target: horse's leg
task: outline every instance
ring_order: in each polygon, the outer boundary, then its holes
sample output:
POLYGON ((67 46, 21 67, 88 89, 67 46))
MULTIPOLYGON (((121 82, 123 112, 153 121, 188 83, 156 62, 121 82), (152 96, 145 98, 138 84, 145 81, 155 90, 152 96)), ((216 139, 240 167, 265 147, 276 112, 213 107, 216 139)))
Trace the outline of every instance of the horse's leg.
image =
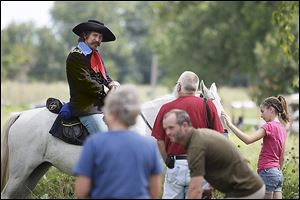
POLYGON ((17 177, 13 175, 10 177, 2 193, 1 194, 1 198, 24 198, 28 196, 34 189, 40 179, 48 170, 51 166, 51 164, 46 162, 38 166, 27 178, 17 177))
POLYGON ((1 199, 12 199, 21 198, 25 198, 21 195, 20 194, 19 189, 23 190, 25 189, 21 187, 25 186, 23 184, 24 180, 22 183, 18 178, 14 178, 10 177, 9 178, 6 184, 1 193, 1 199))
POLYGON ((26 198, 31 191, 26 184, 27 180, 26 179, 25 181, 23 177, 9 177, 9 179, 5 187, 1 193, 1 199, 22 199, 26 198))
POLYGON ((8 180, 7 184, 4 189, 1 193, 1 197, 6 198, 25 198, 34 188, 38 180, 49 167, 49 164, 44 164, 44 157, 47 147, 47 134, 39 134, 43 132, 37 128, 33 129, 27 126, 27 128, 24 123, 21 119, 22 115, 21 114, 20 121, 18 119, 10 129, 8 140, 9 156, 9 160, 8 164, 9 168, 8 176, 8 180))
MULTIPOLYGON (((26 158, 23 159, 17 156, 15 156, 19 159, 14 159, 9 163, 11 167, 9 169, 9 178, 7 184, 1 193, 1 197, 4 198, 23 198, 27 197, 29 193, 31 193, 34 188, 41 177, 44 175, 51 165, 50 163, 46 163, 38 164, 42 162, 43 161, 31 161, 34 159, 26 158), (19 164, 22 163, 24 164, 19 164)), ((11 154, 12 157, 16 154, 11 154)), ((35 157, 34 153, 33 155, 32 153, 33 158, 35 157)))
POLYGON ((27 179, 25 184, 29 191, 33 191, 39 181, 42 177, 49 169, 52 165, 51 163, 45 162, 41 164, 35 169, 34 170, 27 179))
POLYGON ((29 175, 26 176, 22 175, 27 173, 24 171, 30 171, 30 169, 26 170, 19 170, 18 172, 14 172, 9 174, 9 179, 6 185, 1 194, 1 198, 24 198, 28 196, 34 189, 40 179, 48 170, 52 165, 48 162, 44 162, 35 168, 29 175))

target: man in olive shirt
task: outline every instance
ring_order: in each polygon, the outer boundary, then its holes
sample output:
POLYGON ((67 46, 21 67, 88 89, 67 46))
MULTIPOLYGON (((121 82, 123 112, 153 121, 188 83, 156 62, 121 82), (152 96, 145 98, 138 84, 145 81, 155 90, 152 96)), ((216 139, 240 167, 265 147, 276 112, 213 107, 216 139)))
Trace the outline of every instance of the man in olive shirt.
POLYGON ((247 162, 241 155, 236 147, 222 135, 216 134, 214 130, 208 129, 193 129, 189 116, 184 110, 174 109, 164 115, 163 122, 163 127, 171 142, 183 144, 187 152, 188 162, 191 178, 188 194, 188 198, 201 198, 203 190, 201 186, 204 178, 216 189, 226 194, 226 198, 255 198, 260 199, 264 197, 265 191, 265 186, 261 178, 256 173, 252 171, 247 162))

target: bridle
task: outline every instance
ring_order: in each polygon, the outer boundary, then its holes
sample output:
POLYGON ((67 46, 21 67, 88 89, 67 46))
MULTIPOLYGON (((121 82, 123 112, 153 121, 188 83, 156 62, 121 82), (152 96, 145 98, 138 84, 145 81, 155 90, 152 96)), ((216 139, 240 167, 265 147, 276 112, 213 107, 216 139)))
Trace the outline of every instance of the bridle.
POLYGON ((145 117, 142 112, 140 114, 142 117, 144 121, 150 130, 152 131, 153 128, 151 126, 145 117))

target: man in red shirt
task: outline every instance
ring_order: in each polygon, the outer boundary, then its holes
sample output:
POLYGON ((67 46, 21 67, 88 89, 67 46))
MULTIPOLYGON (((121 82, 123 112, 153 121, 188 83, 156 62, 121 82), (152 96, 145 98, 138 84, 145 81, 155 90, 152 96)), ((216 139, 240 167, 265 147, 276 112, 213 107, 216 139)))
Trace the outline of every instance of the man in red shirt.
MULTIPOLYGON (((176 199, 178 198, 183 199, 187 197, 187 194, 190 177, 185 148, 180 144, 172 143, 164 131, 162 122, 164 114, 173 109, 181 109, 187 112, 190 117, 194 128, 208 128, 208 122, 205 101, 201 98, 195 95, 199 84, 199 79, 197 75, 190 71, 186 71, 181 74, 178 80, 176 87, 177 96, 178 98, 162 106, 156 118, 152 132, 152 136, 156 138, 161 155, 167 166, 167 170, 165 176, 163 196, 161 197, 164 199, 176 199)), ((225 132, 218 116, 216 108, 211 100, 207 101, 210 114, 210 120, 211 128, 221 133, 225 132)))

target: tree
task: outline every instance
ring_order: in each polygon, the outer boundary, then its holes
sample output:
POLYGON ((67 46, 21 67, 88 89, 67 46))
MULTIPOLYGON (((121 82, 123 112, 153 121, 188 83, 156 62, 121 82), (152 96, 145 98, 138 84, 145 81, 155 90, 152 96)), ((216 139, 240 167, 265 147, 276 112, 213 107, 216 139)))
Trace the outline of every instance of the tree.
POLYGON ((253 75, 253 80, 255 80, 252 85, 252 90, 250 94, 253 99, 258 104, 262 102, 266 97, 273 96, 277 96, 280 94, 290 94, 298 90, 292 85, 292 77, 299 75, 299 69, 297 63, 290 59, 284 55, 279 47, 279 36, 275 34, 269 33, 266 37, 265 41, 256 44, 255 52, 259 69, 255 75, 253 75))
POLYGON ((33 80, 47 81, 48 82, 60 80, 66 80, 65 71, 65 60, 67 56, 67 52, 62 48, 63 46, 58 41, 55 36, 49 28, 45 27, 35 30, 35 43, 37 54, 35 54, 36 59, 36 63, 32 67, 28 73, 28 76, 33 80))
POLYGON ((34 35, 35 27, 30 21, 29 23, 25 23, 17 24, 13 23, 9 25, 6 29, 1 31, 1 77, 3 80, 10 79, 15 79, 21 81, 27 81, 27 76, 28 72, 36 62, 36 57, 34 56, 37 53, 34 45, 34 35))
MULTIPOLYGON (((164 66, 163 78, 170 86, 174 81, 165 79, 170 79, 175 80, 183 70, 192 70, 198 74, 206 82, 216 82, 220 85, 246 85, 251 84, 251 74, 255 74, 258 69, 255 58, 254 50, 256 42, 262 42, 267 34, 272 28, 271 20, 273 11, 277 3, 275 2, 171 2, 165 3, 158 2, 155 6, 157 18, 163 19, 155 25, 161 34, 155 42, 155 47, 160 56, 160 65, 164 66)), ((156 37, 154 32, 152 37, 156 37)))
POLYGON ((298 73, 294 74, 293 77, 293 85, 297 88, 299 89, 299 33, 299 2, 297 1, 293 2, 289 1, 285 2, 281 2, 273 13, 273 21, 277 27, 280 37, 279 42, 282 49, 284 53, 288 58, 293 60, 294 62, 298 63, 298 73))
POLYGON ((257 43, 255 50, 258 65, 260 68, 254 78, 256 80, 253 85, 253 89, 251 95, 256 101, 257 103, 262 101, 265 98, 269 96, 276 96, 279 94, 290 94, 298 91, 299 87, 299 2, 281 2, 273 12, 274 31, 268 33, 262 43, 257 43))

